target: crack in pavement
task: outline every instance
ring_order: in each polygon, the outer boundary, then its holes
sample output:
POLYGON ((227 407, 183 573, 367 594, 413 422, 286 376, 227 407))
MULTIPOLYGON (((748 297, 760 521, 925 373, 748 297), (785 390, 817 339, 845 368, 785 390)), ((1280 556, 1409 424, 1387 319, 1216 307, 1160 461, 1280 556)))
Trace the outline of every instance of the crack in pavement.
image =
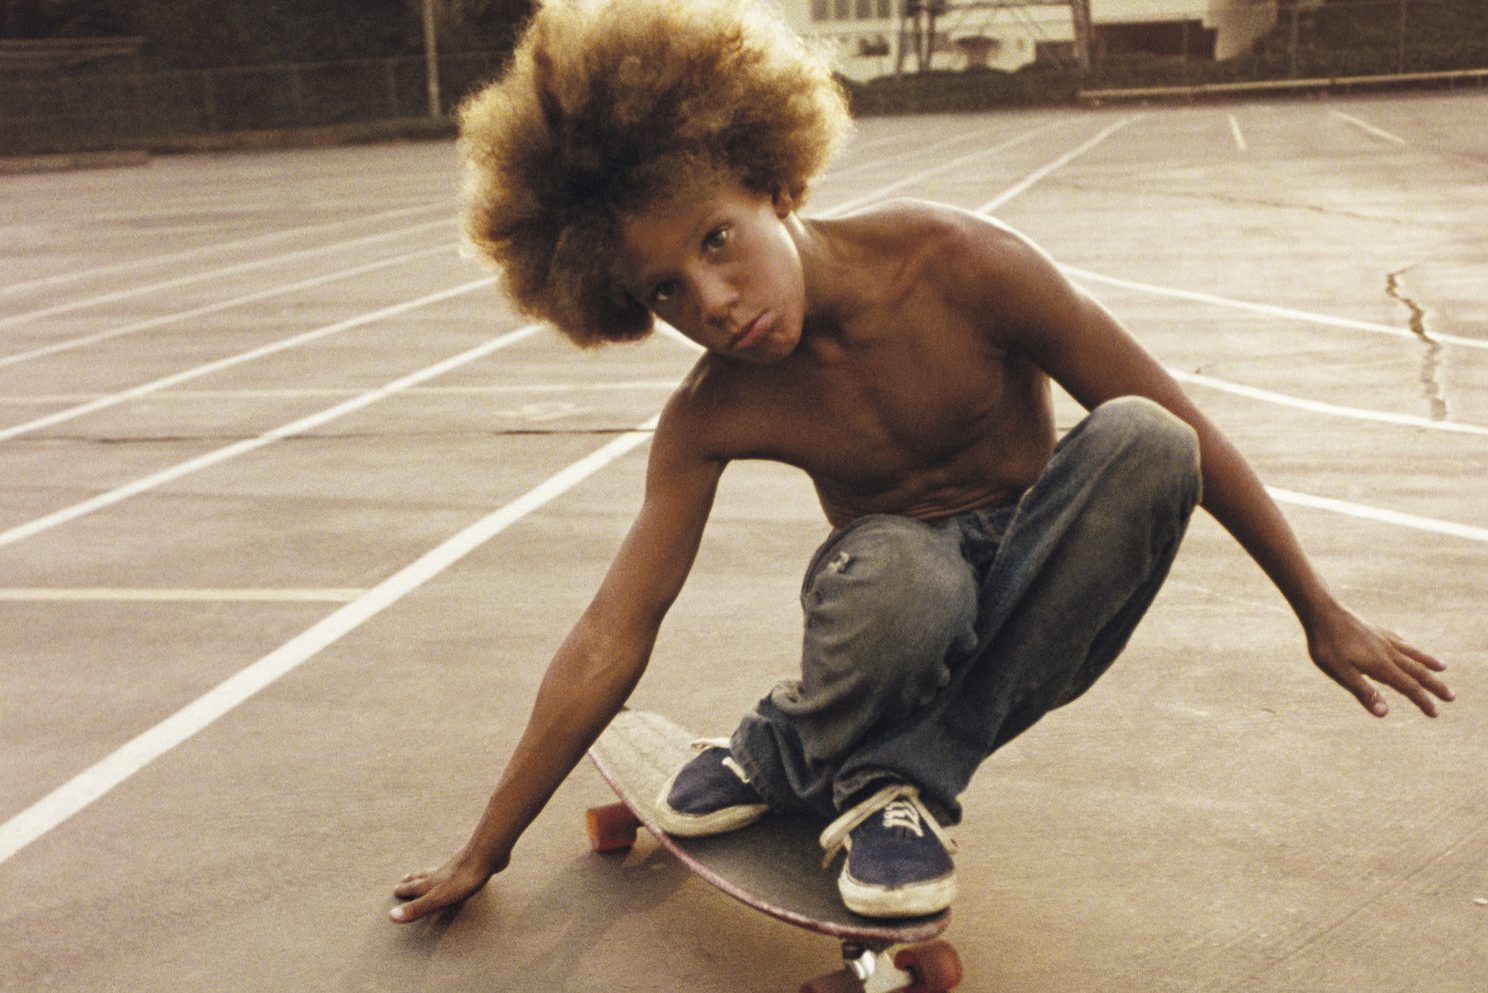
POLYGON ((1423 354, 1419 380, 1423 398, 1427 401, 1431 420, 1444 421, 1448 418, 1448 408, 1440 377, 1442 345, 1431 336, 1426 324, 1427 310, 1403 291, 1402 283, 1404 275, 1416 266, 1408 266, 1386 275, 1386 292, 1388 296, 1406 307, 1410 314, 1409 329, 1423 343, 1423 354))

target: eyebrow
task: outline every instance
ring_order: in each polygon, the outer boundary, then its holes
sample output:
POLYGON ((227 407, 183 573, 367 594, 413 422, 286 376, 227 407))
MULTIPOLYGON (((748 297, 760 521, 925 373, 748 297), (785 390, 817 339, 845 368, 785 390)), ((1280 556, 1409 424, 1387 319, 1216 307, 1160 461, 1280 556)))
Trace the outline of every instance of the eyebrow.
MULTIPOLYGON (((670 279, 677 278, 678 273, 669 267, 652 272, 640 271, 633 273, 627 279, 627 274, 621 271, 616 271, 617 279, 632 295, 636 295, 634 288, 640 290, 639 296, 643 305, 650 306, 646 303, 657 285, 670 279)), ((723 222, 717 209, 710 208, 689 231, 686 240, 689 245, 699 241, 723 222)), ((616 266, 618 270, 624 266, 616 266)))

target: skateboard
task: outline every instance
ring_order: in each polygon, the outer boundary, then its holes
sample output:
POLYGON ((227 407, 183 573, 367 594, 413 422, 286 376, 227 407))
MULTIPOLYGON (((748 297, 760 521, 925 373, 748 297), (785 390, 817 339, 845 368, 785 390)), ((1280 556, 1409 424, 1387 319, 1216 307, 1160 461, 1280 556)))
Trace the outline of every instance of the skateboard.
POLYGON ((709 884, 762 913, 798 927, 838 939, 842 946, 844 968, 811 980, 800 988, 803 993, 947 993, 961 981, 961 965, 953 946, 939 937, 949 925, 949 910, 930 917, 886 920, 858 916, 841 905, 834 874, 821 869, 820 826, 811 820, 772 813, 746 829, 707 838, 673 838, 657 828, 656 801, 664 784, 678 768, 696 754, 691 744, 697 736, 657 714, 625 709, 619 714, 589 752, 590 759, 622 801, 589 809, 586 818, 591 847, 597 852, 627 851, 636 841, 638 828, 643 826, 688 868, 709 884))

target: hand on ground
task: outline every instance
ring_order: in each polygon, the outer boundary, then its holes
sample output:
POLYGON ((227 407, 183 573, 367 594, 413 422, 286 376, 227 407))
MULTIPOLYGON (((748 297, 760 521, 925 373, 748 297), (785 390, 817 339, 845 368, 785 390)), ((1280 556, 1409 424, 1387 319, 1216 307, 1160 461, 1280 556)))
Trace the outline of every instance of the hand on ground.
POLYGON ((1373 716, 1384 717, 1390 709, 1380 686, 1388 686, 1407 698, 1429 717, 1436 717, 1439 711, 1437 701, 1453 701, 1454 694, 1438 675, 1446 669, 1446 664, 1410 645, 1398 636, 1368 623, 1341 607, 1309 631, 1309 646, 1315 664, 1357 698, 1373 716))
POLYGON ((477 892, 486 884, 491 874, 483 869, 472 869, 465 865, 459 855, 438 869, 408 874, 395 889, 394 896, 407 902, 391 909, 388 916, 397 923, 409 923, 436 911, 459 904, 477 892))

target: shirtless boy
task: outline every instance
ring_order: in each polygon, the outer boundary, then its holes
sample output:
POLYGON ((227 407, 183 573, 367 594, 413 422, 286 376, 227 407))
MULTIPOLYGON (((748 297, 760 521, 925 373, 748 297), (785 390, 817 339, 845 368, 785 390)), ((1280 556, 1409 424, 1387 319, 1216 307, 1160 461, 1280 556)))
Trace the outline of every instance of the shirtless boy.
POLYGON ((470 175, 469 237, 498 266, 515 305, 550 322, 583 346, 644 337, 658 317, 707 350, 666 405, 652 443, 642 508, 598 591, 549 666, 526 729, 467 845, 440 868, 406 877, 392 919, 407 922, 466 899, 506 866, 518 838, 624 703, 645 669, 660 625, 692 566, 721 474, 733 459, 772 459, 801 468, 813 480, 832 532, 807 569, 802 675, 773 688, 722 745, 698 753, 665 790, 669 830, 693 835, 740 828, 774 807, 817 813, 829 851, 847 849, 838 881, 846 905, 869 916, 939 911, 955 896, 954 868, 940 829, 959 820, 958 798, 981 761, 1048 711, 1078 697, 1112 662, 1158 590, 1198 501, 1262 567, 1300 619, 1313 661, 1375 716, 1385 716, 1387 686, 1431 716, 1453 695, 1439 677, 1443 664, 1362 620, 1333 599, 1249 465, 1130 334, 1025 239, 997 222, 946 206, 900 201, 830 220, 804 217, 798 208, 849 126, 842 99, 824 64, 784 27, 739 0, 615 0, 595 6, 554 0, 532 22, 508 74, 462 109, 463 144, 470 175), (1077 427, 1055 439, 1051 380, 1091 411, 1077 427))

